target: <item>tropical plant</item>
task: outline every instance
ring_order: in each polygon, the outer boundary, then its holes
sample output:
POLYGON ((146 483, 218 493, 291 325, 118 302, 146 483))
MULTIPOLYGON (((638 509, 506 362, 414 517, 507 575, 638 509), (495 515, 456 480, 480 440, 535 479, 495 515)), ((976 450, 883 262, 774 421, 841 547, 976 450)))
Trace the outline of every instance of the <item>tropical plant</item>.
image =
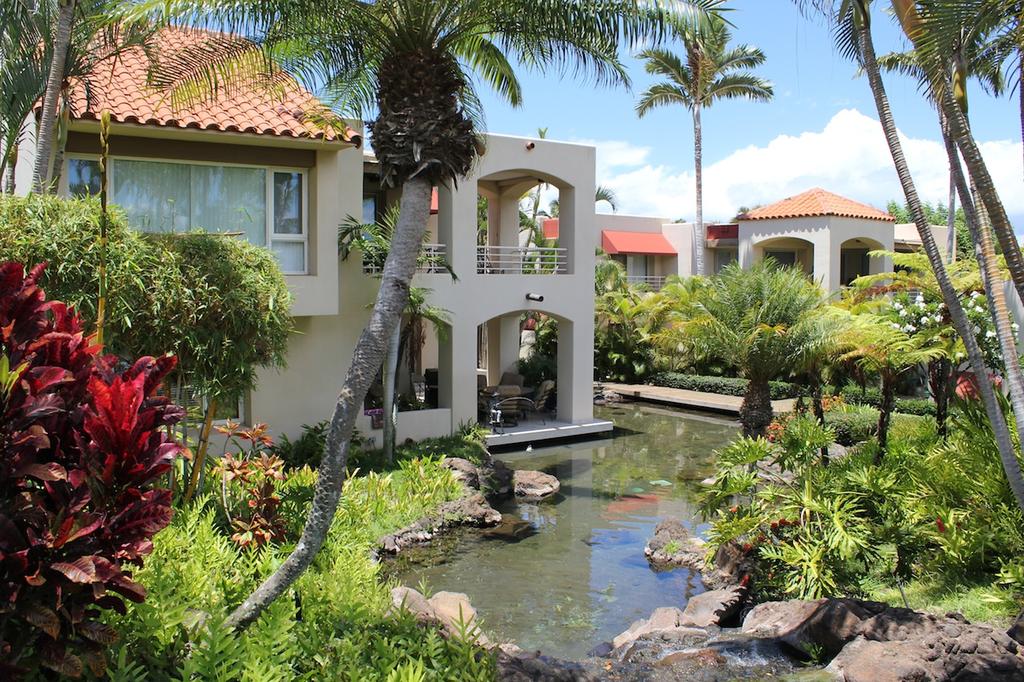
MULTIPOLYGON (((108 217, 106 246, 101 239, 101 213, 97 200, 35 195, 24 197, 0 197, 0 257, 30 263, 50 263, 40 282, 54 297, 73 305, 87 327, 95 330, 98 319, 99 274, 104 260, 108 287, 104 332, 105 350, 123 358, 173 353, 180 361, 167 382, 177 401, 191 409, 179 427, 183 442, 197 422, 205 425, 193 435, 210 432, 209 424, 219 405, 230 405, 255 384, 258 368, 282 366, 293 325, 290 310, 291 295, 272 252, 239 239, 199 232, 173 235, 144 235, 130 228, 117 210, 108 217)), ((203 471, 202 456, 193 471, 197 476, 203 471)))
POLYGON ((595 374, 598 379, 629 383, 641 383, 654 369, 654 351, 650 339, 651 328, 649 315, 653 294, 645 289, 631 285, 624 281, 621 288, 603 292, 596 300, 595 317, 595 374))
POLYGON ((877 375, 881 383, 881 399, 877 429, 878 447, 877 456, 880 460, 887 448, 889 425, 894 406, 896 382, 902 373, 944 355, 942 348, 929 342, 925 335, 913 335, 898 323, 884 317, 867 314, 863 314, 856 317, 846 333, 848 344, 852 349, 843 354, 840 359, 857 363, 862 369, 877 375))
POLYGON ((664 354, 675 353, 694 362, 716 361, 734 370, 749 381, 739 413, 745 436, 761 436, 773 417, 768 381, 789 375, 812 346, 822 343, 818 334, 823 330, 814 317, 823 311, 825 300, 823 292, 800 271, 793 268, 781 268, 770 257, 745 270, 733 262, 696 292, 695 299, 688 307, 668 313, 665 326, 653 337, 664 354))
POLYGON ((4 448, 4 464, 0 469, 3 527, 0 550, 5 558, 2 579, 3 617, 0 621, 0 667, 6 676, 18 676, 41 667, 76 678, 87 668, 98 677, 106 672, 105 650, 119 635, 102 617, 102 609, 125 610, 123 599, 141 602, 146 594, 129 570, 153 550, 152 537, 171 520, 171 493, 154 485, 168 471, 179 447, 164 431, 182 416, 181 409, 155 393, 176 362, 172 356, 145 357, 119 372, 115 356, 99 357, 102 350, 87 336, 76 313, 60 301, 48 301, 39 285, 43 265, 26 274, 19 263, 0 264, 0 416, 0 440, 4 448))
POLYGON ((714 15, 708 23, 691 26, 681 34, 686 54, 681 57, 666 49, 650 48, 638 54, 646 63, 646 72, 667 79, 652 86, 642 94, 635 110, 641 118, 658 106, 681 105, 691 112, 693 121, 696 196, 695 241, 694 254, 697 274, 704 274, 703 170, 702 155, 702 110, 721 100, 742 98, 756 101, 769 101, 773 96, 772 83, 753 74, 751 70, 763 64, 766 58, 761 49, 747 45, 728 47, 731 36, 729 25, 720 15, 714 15))
POLYGON ((325 419, 312 425, 302 424, 300 435, 293 440, 283 433, 272 448, 273 454, 282 460, 286 469, 291 470, 307 467, 315 469, 319 464, 324 452, 328 424, 325 419))
MULTIPOLYGON (((954 326, 964 343, 969 363, 976 377, 980 394, 994 431, 1004 469, 1018 503, 1024 510, 1024 479, 1005 417, 999 407, 993 386, 985 372, 984 361, 970 328, 968 320, 944 266, 943 259, 933 236, 907 164, 877 61, 872 38, 870 0, 795 0, 800 7, 820 10, 834 27, 840 48, 848 56, 856 60, 867 75, 882 127, 907 203, 954 326)), ((949 94, 943 78, 933 78, 934 87, 942 104, 942 110, 950 125, 951 137, 962 139, 966 133, 961 110, 946 105, 949 94)), ((903 0, 892 0, 893 9, 902 23, 911 22, 909 33, 912 40, 918 35, 919 20, 913 5, 903 0)), ((1018 372, 1010 371, 1010 393, 1024 397, 1024 389, 1018 372)), ((1019 433, 1024 426, 1024 404, 1019 412, 1014 411, 1019 433)), ((970 205, 962 183, 958 182, 958 191, 965 209, 970 205)), ((960 164, 947 143, 950 164, 955 173, 960 164)), ((978 151, 964 138, 965 156, 978 151)), ((975 153, 973 170, 983 170, 979 165, 980 153, 975 153)), ((998 319, 1005 314, 1005 308, 993 306, 998 319)), ((926 71, 930 71, 932 59, 921 59, 926 71)), ((986 183, 982 181, 993 194, 991 182, 986 183)), ((994 201, 991 209, 1002 208, 994 201)), ((982 262, 989 256, 982 250, 982 262)), ((989 286, 990 302, 993 288, 989 286)))
POLYGON ((197 85, 215 85, 239 74, 240 55, 258 50, 266 57, 254 78, 264 84, 268 73, 276 77, 282 65, 332 97, 337 105, 358 112, 377 111, 368 125, 384 183, 402 186, 399 217, 374 308, 358 343, 332 416, 326 449, 306 527, 293 553, 229 619, 230 626, 248 626, 307 569, 324 541, 340 500, 349 443, 360 407, 386 352, 388 342, 401 317, 429 214, 432 186, 455 182, 468 172, 481 147, 475 128, 480 105, 473 86, 473 74, 513 105, 521 103, 522 91, 509 56, 540 70, 570 68, 604 83, 621 84, 629 81, 618 55, 620 47, 663 36, 669 27, 702 18, 719 0, 688 0, 664 6, 660 3, 623 3, 613 0, 518 2, 492 0, 428 2, 421 0, 392 0, 376 2, 291 0, 251 4, 225 0, 200 0, 168 4, 160 0, 132 2, 129 13, 160 17, 171 11, 183 20, 255 37, 252 43, 221 33, 224 49, 182 56, 186 67, 165 71, 165 78, 153 79, 176 95, 195 93, 197 85))

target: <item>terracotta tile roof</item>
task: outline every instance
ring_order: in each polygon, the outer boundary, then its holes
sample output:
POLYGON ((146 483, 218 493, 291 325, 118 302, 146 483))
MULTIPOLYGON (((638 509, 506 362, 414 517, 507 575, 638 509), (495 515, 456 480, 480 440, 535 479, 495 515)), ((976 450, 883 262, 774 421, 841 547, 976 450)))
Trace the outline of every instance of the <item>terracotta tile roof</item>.
POLYGON ((825 216, 835 216, 895 222, 894 217, 869 205, 854 201, 819 188, 816 188, 772 204, 751 210, 739 218, 743 220, 762 220, 825 216))
MULTIPOLYGON (((277 92, 232 90, 218 95, 215 100, 176 108, 172 107, 168 96, 146 84, 150 62, 142 48, 137 48, 99 63, 89 79, 88 93, 84 82, 74 82, 71 92, 72 118, 82 120, 98 120, 103 110, 109 110, 113 122, 184 129, 196 129, 291 138, 317 139, 347 142, 359 146, 362 138, 353 130, 347 127, 344 133, 316 125, 306 114, 320 106, 319 100, 297 83, 292 82, 277 92)), ((171 53, 201 44, 211 33, 192 29, 174 28, 161 30, 155 41, 156 55, 171 53)))

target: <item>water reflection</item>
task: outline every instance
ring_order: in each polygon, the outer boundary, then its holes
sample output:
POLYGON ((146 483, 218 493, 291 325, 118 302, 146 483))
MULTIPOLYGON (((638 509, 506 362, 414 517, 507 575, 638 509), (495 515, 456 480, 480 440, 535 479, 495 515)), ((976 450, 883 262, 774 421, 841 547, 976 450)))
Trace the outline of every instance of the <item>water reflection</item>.
POLYGON ((701 480, 713 472, 713 452, 737 435, 737 425, 732 421, 641 405, 627 405, 597 409, 599 417, 614 420, 618 428, 616 438, 498 455, 516 469, 539 469, 559 477, 562 492, 554 499, 539 503, 507 503, 498 509, 510 517, 495 531, 465 531, 454 541, 410 557, 398 576, 409 586, 424 580, 430 589, 466 592, 484 620, 484 627, 501 639, 511 639, 525 649, 538 648, 553 656, 580 658, 595 644, 611 638, 659 605, 682 606, 690 596, 704 590, 698 575, 684 569, 659 574, 650 569, 641 551, 659 519, 676 515, 686 523, 697 523, 695 497, 701 480))

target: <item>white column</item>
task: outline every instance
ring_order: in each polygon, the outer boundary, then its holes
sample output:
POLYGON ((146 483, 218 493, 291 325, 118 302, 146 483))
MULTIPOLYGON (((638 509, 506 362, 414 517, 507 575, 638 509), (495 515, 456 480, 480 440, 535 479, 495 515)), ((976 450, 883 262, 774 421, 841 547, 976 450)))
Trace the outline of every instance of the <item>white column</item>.
POLYGON ((586 421, 593 418, 593 395, 591 390, 593 377, 593 317, 585 317, 575 321, 559 320, 558 332, 557 385, 557 415, 559 420, 570 422, 586 421))
POLYGON ((501 361, 496 363, 499 367, 499 379, 502 372, 517 372, 520 343, 520 336, 519 313, 514 313, 500 318, 499 322, 500 330, 500 343, 499 354, 496 359, 501 361))
POLYGON ((452 328, 446 339, 441 342, 439 350, 439 401, 442 407, 448 407, 451 411, 451 428, 453 432, 463 423, 477 420, 476 339, 476 326, 465 324, 454 318, 452 328))

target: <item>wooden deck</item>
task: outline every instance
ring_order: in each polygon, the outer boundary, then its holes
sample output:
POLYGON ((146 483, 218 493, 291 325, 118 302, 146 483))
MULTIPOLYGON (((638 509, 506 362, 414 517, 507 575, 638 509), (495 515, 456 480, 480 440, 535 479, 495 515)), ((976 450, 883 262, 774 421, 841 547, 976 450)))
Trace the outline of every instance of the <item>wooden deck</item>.
MULTIPOLYGON (((697 410, 702 410, 731 415, 738 415, 742 401, 742 397, 647 385, 636 385, 607 382, 599 382, 594 385, 599 385, 606 391, 612 391, 625 398, 697 410)), ((791 411, 795 403, 793 399, 771 401, 773 410, 778 413, 791 411)))

